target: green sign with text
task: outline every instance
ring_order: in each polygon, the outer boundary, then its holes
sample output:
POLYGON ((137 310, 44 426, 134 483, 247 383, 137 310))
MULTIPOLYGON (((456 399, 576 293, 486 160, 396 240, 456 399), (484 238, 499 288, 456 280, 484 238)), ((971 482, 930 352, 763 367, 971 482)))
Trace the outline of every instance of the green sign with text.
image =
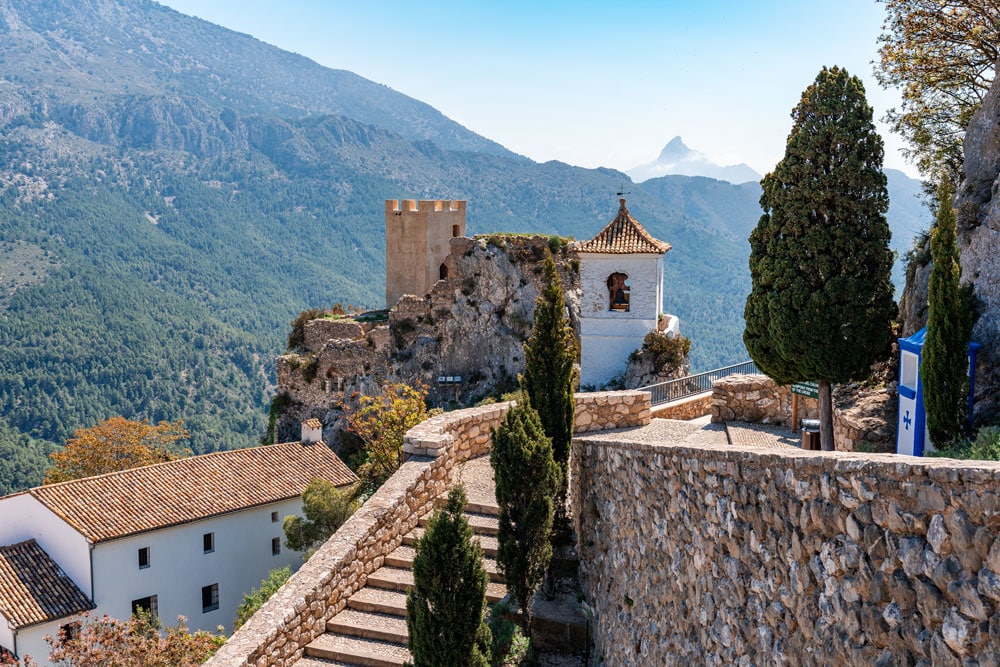
POLYGON ((812 398, 818 398, 818 383, 814 381, 807 381, 805 382, 795 383, 791 385, 791 393, 812 398))

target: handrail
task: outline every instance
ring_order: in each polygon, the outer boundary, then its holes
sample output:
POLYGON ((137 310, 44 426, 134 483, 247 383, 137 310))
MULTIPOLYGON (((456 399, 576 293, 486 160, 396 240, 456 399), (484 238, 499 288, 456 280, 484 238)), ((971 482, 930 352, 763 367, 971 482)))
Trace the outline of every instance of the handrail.
POLYGON ((642 387, 638 390, 651 392, 651 405, 656 405, 685 398, 712 390, 712 386, 714 381, 730 375, 739 374, 761 374, 752 360, 741 363, 701 373, 642 387))

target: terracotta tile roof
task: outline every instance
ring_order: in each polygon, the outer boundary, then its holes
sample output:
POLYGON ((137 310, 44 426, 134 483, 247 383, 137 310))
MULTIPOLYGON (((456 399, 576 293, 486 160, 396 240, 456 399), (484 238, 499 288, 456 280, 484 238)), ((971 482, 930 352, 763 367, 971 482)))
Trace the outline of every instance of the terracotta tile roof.
POLYGON ((340 486, 353 483, 358 479, 336 454, 322 443, 309 445, 293 442, 209 454, 113 473, 34 488, 28 492, 71 525, 92 542, 100 542, 288 499, 299 496, 313 478, 320 477, 340 486))
POLYGON ((8 546, 0 546, 0 611, 16 629, 73 615, 93 608, 91 602, 75 584, 33 539, 8 546))
POLYGON ((315 418, 310 418, 301 423, 302 425, 308 428, 312 428, 314 429, 318 428, 322 428, 322 423, 319 419, 315 418))
POLYGON ((620 209, 617 217, 592 239, 575 245, 576 252, 581 253, 625 254, 644 253, 664 254, 672 247, 669 243, 656 239, 649 234, 637 220, 630 215, 625 205, 625 201, 624 197, 620 201, 620 209))

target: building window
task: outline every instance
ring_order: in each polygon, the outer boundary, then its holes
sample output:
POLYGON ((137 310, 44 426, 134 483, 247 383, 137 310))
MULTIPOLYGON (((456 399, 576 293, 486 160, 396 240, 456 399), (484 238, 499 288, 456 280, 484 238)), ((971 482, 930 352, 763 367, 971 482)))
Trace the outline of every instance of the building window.
POLYGON ((453 224, 452 227, 452 237, 456 237, 460 236, 460 226, 457 224, 453 224))
POLYGON ((205 554, 214 552, 215 548, 214 539, 214 532, 210 532, 203 535, 203 551, 205 554))
POLYGON ((139 549, 138 550, 138 565, 139 569, 145 569, 150 567, 150 547, 144 547, 139 549))
POLYGON ((62 641, 71 641, 79 637, 81 628, 81 623, 78 621, 73 622, 62 625, 59 630, 59 639, 62 641))
POLYGON ((276 537, 271 540, 272 555, 279 555, 281 552, 281 544, 280 537, 276 537))
POLYGON ((271 514, 271 522, 273 523, 277 523, 278 521, 278 517, 279 515, 277 511, 272 511, 271 514))
POLYGON ((609 310, 617 312, 629 312, 630 288, 628 281, 628 276, 623 273, 612 273, 607 280, 607 285, 609 292, 609 310))
POLYGON ((135 615, 141 612, 149 615, 151 619, 156 619, 158 616, 158 604, 156 594, 148 597, 132 600, 131 605, 132 614, 135 615))
POLYGON ((446 264, 442 263, 439 268, 439 279, 444 280, 449 277, 449 272, 448 268, 446 264))
POLYGON ((216 610, 219 608, 218 584, 213 584, 208 586, 202 587, 202 599, 203 613, 205 613, 216 610))

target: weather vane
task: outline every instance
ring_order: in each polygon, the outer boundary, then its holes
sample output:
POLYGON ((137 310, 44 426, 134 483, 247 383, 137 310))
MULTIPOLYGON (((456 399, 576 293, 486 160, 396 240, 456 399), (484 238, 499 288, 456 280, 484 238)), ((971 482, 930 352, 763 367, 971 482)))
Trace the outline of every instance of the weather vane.
POLYGON ((624 197, 625 195, 629 195, 632 193, 629 191, 625 191, 625 189, 626 185, 622 184, 619 190, 616 194, 619 198, 624 197))

